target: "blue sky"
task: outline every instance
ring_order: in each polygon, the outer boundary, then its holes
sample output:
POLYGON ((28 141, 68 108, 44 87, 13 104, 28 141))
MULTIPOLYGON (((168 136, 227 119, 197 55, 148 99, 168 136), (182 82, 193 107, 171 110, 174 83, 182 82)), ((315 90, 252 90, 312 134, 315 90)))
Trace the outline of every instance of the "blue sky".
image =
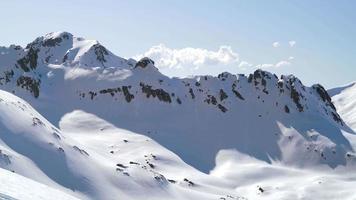
POLYGON ((111 0, 92 1, 88 0, 33 0, 29 1, 19 0, 0 1, 0 14, 2 27, 0 33, 0 46, 15 44, 25 45, 37 37, 49 32, 64 30, 89 39, 97 39, 105 46, 115 54, 126 58, 135 56, 154 55, 155 59, 159 59, 162 55, 167 57, 160 68, 165 73, 172 76, 185 76, 189 74, 216 74, 223 71, 228 71, 234 73, 249 73, 260 67, 278 74, 294 74, 308 85, 318 82, 329 88, 349 83, 356 80, 356 11, 356 2, 344 0, 334 1, 312 0, 301 0, 289 1, 285 0, 265 1, 259 0, 183 1, 163 0, 141 1, 129 0, 125 1, 111 0), (181 57, 187 55, 195 55, 188 59, 181 57), (288 42, 295 41, 293 48, 288 42), (196 63, 193 59, 202 59, 196 63))

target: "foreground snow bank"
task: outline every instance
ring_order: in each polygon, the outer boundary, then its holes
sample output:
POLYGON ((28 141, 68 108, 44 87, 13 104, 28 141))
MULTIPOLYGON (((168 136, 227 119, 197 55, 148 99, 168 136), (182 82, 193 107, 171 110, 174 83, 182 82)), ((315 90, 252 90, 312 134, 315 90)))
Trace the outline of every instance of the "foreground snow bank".
POLYGON ((217 165, 215 169, 210 172, 211 176, 219 177, 230 182, 230 187, 238 193, 249 199, 301 199, 305 200, 320 199, 328 200, 341 199, 345 200, 350 199, 356 199, 354 188, 356 184, 356 174, 351 172, 349 168, 341 167, 334 169, 325 166, 317 169, 304 169, 289 167, 283 165, 279 163, 270 164, 240 153, 234 150, 223 150, 218 153, 216 160, 217 165))
POLYGON ((80 200, 78 199, 58 190, 24 177, 15 173, 5 170, 0 168, 0 200, 54 200, 52 199, 60 200, 80 200))

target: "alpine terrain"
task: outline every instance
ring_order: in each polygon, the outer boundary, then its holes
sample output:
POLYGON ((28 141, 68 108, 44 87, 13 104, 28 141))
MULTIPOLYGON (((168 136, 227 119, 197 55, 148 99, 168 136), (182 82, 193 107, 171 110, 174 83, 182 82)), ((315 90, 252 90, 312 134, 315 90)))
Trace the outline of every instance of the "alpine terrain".
POLYGON ((121 58, 115 55, 97 41, 74 36, 67 32, 53 32, 37 38, 25 47, 18 46, 0 47, 0 168, 0 199, 210 199, 355 199, 356 173, 356 119, 355 84, 327 91, 321 84, 306 86, 294 75, 278 75, 258 69, 250 75, 234 74, 224 72, 217 76, 196 76, 188 78, 170 78, 159 72, 152 59, 146 57, 139 60, 121 58))

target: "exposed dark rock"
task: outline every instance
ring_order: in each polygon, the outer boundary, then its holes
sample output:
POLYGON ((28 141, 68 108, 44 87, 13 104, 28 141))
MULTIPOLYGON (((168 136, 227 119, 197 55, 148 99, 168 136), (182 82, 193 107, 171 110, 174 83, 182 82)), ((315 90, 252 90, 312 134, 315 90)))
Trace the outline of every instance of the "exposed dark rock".
POLYGON ((136 63, 135 68, 138 67, 145 68, 148 64, 152 63, 150 64, 154 65, 154 61, 147 57, 145 57, 141 59, 136 63))
POLYGON ((233 82, 232 89, 233 94, 234 93, 236 97, 242 100, 245 100, 241 94, 236 90, 237 85, 234 83, 233 82))
POLYGON ((74 146, 73 147, 74 149, 80 153, 86 156, 90 156, 89 155, 85 150, 78 148, 80 147, 74 146))
POLYGON ((195 97, 195 95, 192 88, 190 88, 189 91, 190 94, 192 99, 196 98, 195 97))
POLYGON ((302 112, 304 109, 300 102, 300 95, 298 91, 297 91, 293 85, 291 85, 291 93, 290 95, 292 99, 296 105, 298 109, 299 112, 302 112))
POLYGON ((207 99, 204 100, 204 102, 207 102, 208 104, 212 103, 210 104, 217 105, 217 101, 215 97, 211 95, 207 95, 207 99))
POLYGON ((14 50, 21 50, 23 48, 21 46, 17 45, 15 45, 14 48, 14 50))
POLYGON ((92 91, 89 91, 90 99, 93 100, 96 95, 97 97, 97 93, 92 91))
POLYGON ((165 177, 161 174, 155 173, 154 178, 155 180, 161 183, 167 183, 167 181, 165 177))
POLYGON ((175 182, 176 184, 176 181, 172 179, 167 179, 168 181, 169 182, 174 184, 175 182))
POLYGON ((284 109, 286 113, 289 113, 290 111, 287 105, 285 105, 284 109))
POLYGON ((223 89, 220 89, 219 93, 220 95, 220 101, 222 101, 227 98, 228 98, 228 96, 224 91, 223 89))
POLYGON ((262 187, 258 187, 258 189, 262 194, 264 191, 264 189, 262 187))
POLYGON ((189 184, 187 185, 190 186, 194 186, 195 184, 195 183, 186 178, 182 179, 189 184))
POLYGON ((14 71, 13 70, 10 70, 2 72, 4 73, 4 76, 2 77, 0 77, 0 85, 2 85, 10 82, 14 75, 14 71))
POLYGON ((321 99, 325 102, 326 102, 326 105, 329 106, 334 110, 336 110, 335 106, 334 105, 331 100, 331 98, 327 92, 324 88, 324 87, 319 84, 317 84, 312 86, 316 91, 319 95, 321 99))
POLYGON ((264 87, 265 85, 266 87, 267 83, 265 79, 261 79, 261 82, 264 87))
POLYGON ((122 168, 126 168, 128 167, 122 164, 119 163, 115 165, 118 167, 122 168))
POLYGON ((108 52, 105 47, 100 44, 95 44, 94 46, 93 44, 94 51, 97 57, 97 60, 103 64, 105 62, 107 62, 105 58, 105 55, 108 55, 108 52))
POLYGON ((277 84, 279 88, 283 88, 283 82, 281 81, 280 80, 277 84))
POLYGON ((148 85, 145 85, 145 84, 141 82, 140 85, 142 89, 142 92, 145 93, 147 98, 151 98, 149 97, 151 96, 155 98, 157 97, 160 101, 171 103, 171 99, 170 94, 162 89, 152 89, 152 86, 148 85))
POLYGON ((58 151, 62 153, 64 153, 64 149, 62 147, 58 147, 58 151))
POLYGON ((226 72, 224 72, 218 75, 218 79, 222 80, 223 81, 224 81, 228 78, 230 74, 226 72))
POLYGON ((32 125, 35 126, 39 125, 44 126, 45 125, 39 118, 35 117, 33 117, 32 121, 32 125))
POLYGON ((37 67, 37 63, 38 55, 39 50, 32 47, 30 47, 28 51, 26 56, 18 60, 17 63, 21 68, 23 71, 28 72, 31 70, 29 69, 35 69, 37 67))
POLYGON ((131 101, 134 97, 134 95, 130 94, 129 90, 129 86, 122 86, 122 90, 124 94, 125 98, 125 99, 128 103, 131 102, 131 101))
POLYGON ((62 41, 62 38, 60 37, 56 37, 58 38, 50 38, 45 40, 42 44, 42 46, 46 47, 50 47, 59 46, 59 45, 62 41))
POLYGON ((340 116, 336 113, 332 112, 331 115, 332 113, 333 118, 335 121, 340 123, 343 124, 343 122, 340 116))
POLYGON ((251 74, 249 74, 248 81, 248 83, 251 83, 253 78, 253 75, 251 74))
POLYGON ((36 99, 39 95, 40 89, 39 91, 40 81, 38 80, 36 80, 30 77, 24 76, 20 76, 17 80, 17 86, 21 86, 20 87, 27 90, 31 92, 36 99))
POLYGON ((155 167, 153 164, 147 161, 146 163, 150 166, 150 168, 154 169, 155 167))
POLYGON ((111 94, 109 95, 114 96, 116 93, 121 92, 121 88, 119 87, 117 88, 113 88, 103 89, 98 92, 101 94, 111 94))
POLYGON ((66 62, 68 58, 68 51, 64 56, 62 60, 62 63, 66 62))
POLYGON ((218 107, 221 111, 225 113, 228 109, 223 106, 220 104, 218 104, 218 107))
POLYGON ((262 91, 266 94, 270 94, 269 93, 265 87, 262 91))

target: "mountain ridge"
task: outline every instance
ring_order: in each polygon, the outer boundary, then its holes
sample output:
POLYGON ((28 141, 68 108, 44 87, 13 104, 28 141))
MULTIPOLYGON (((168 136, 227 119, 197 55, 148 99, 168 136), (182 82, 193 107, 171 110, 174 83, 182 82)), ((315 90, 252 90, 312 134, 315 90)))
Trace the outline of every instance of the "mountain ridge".
POLYGON ((356 82, 352 82, 352 83, 336 88, 328 90, 332 97, 332 100, 343 119, 345 119, 345 123, 349 125, 355 132, 356 129, 356 111, 355 106, 356 108, 356 102, 354 99, 356 98, 355 93, 356 95, 356 82))
MULTIPOLYGON (((67 32, 56 32, 39 37, 24 48, 15 45, 0 48, 0 167, 12 172, 0 177, 0 186, 2 177, 12 177, 18 188, 25 188, 25 184, 31 184, 36 189, 44 186, 25 180, 22 176, 81 199, 212 199, 287 199, 291 197, 298 199, 335 199, 339 198, 350 199, 354 198, 353 184, 356 167, 356 134, 342 109, 344 104, 340 100, 350 99, 354 93, 346 87, 331 91, 318 84, 307 87, 294 75, 277 75, 259 69, 248 75, 224 72, 216 76, 196 76, 189 78, 168 78, 155 67, 154 61, 146 57, 137 61, 116 56, 96 41, 77 37, 67 32), (335 195, 334 190, 343 191, 335 195)), ((5 192, 0 189, 0 198, 17 198, 16 194, 5 192)), ((21 199, 32 199, 26 196, 21 199)))
POLYGON ((339 151, 345 155, 353 149, 342 133, 343 131, 352 132, 339 116, 326 90, 319 83, 307 88, 300 80, 292 75, 277 77, 279 76, 259 69, 249 75, 235 75, 225 72, 217 76, 196 76, 192 78, 170 78, 160 73, 149 58, 138 60, 119 58, 95 41, 76 37, 66 32, 46 34, 36 39, 24 49, 12 45, 2 57, 0 65, 3 75, 1 88, 21 97, 28 101, 54 124, 58 124, 63 115, 76 109, 81 109, 87 112, 94 113, 120 127, 150 136, 182 157, 185 161, 206 172, 213 167, 216 153, 222 148, 233 148, 266 161, 279 160, 299 165, 310 164, 309 159, 335 167, 346 162, 345 158, 335 157, 333 152, 339 151), (292 141, 288 143, 282 138, 297 138, 296 142, 303 143, 303 161, 293 162, 293 158, 301 153, 297 150, 290 155, 283 155, 283 145, 296 145, 292 141), (288 128, 294 129, 296 134, 285 135, 280 127, 288 128), (315 148, 319 155, 311 155, 310 148, 315 148), (265 144, 255 140, 256 137, 265 138, 265 144), (254 127, 251 122, 261 124, 264 128, 254 127), (310 123, 302 118, 312 118, 316 123, 310 123), (186 144, 195 151, 189 152, 185 149, 186 144), (203 142, 200 137, 208 137, 203 142), (223 138, 219 135, 225 131, 223 138), (326 143, 319 141, 327 139, 326 143), (155 120, 151 117, 154 112, 155 120))

